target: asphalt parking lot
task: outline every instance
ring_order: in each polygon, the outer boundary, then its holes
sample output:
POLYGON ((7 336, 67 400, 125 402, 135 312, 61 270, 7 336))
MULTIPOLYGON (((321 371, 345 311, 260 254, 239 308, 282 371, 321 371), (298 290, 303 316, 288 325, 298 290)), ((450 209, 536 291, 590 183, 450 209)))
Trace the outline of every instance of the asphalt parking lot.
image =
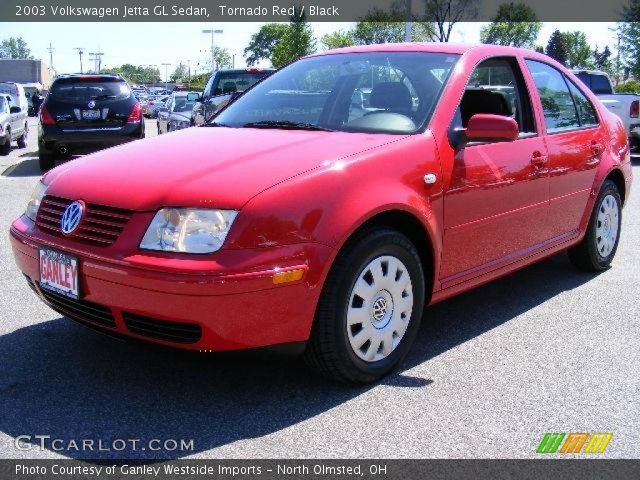
MULTIPOLYGON (((640 233, 640 169, 634 167, 634 190, 624 212, 621 243, 611 269, 598 275, 579 274, 562 254, 429 309, 415 346, 397 373, 374 386, 355 388, 336 385, 310 374, 297 360, 249 355, 194 355, 129 344, 105 337, 61 317, 37 299, 14 264, 7 235, 11 220, 23 211, 29 193, 39 177, 34 121, 27 148, 0 158, 0 287, 0 458, 66 457, 152 458, 159 453, 139 450, 93 452, 20 450, 15 447, 16 436, 49 435, 67 442, 73 439, 193 439, 193 451, 163 452, 162 457, 259 458, 397 458, 508 458, 532 457, 545 432, 613 432, 613 437, 603 457, 637 459, 640 455, 640 302, 640 252, 636 243, 640 233)), ((147 121, 147 136, 155 135, 155 121, 147 121)))

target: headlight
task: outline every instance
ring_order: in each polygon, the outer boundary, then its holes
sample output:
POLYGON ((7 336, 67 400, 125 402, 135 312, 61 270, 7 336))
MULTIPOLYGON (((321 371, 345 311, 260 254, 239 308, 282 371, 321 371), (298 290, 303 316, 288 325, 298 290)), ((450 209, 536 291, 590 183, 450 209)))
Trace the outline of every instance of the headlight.
POLYGON ((35 221, 41 201, 45 194, 46 186, 40 180, 35 187, 32 192, 26 208, 25 215, 32 220, 35 221))
POLYGON ((191 253, 211 253, 220 249, 238 212, 231 210, 194 209, 186 208, 163 208, 157 212, 147 230, 140 244, 141 249, 191 253))

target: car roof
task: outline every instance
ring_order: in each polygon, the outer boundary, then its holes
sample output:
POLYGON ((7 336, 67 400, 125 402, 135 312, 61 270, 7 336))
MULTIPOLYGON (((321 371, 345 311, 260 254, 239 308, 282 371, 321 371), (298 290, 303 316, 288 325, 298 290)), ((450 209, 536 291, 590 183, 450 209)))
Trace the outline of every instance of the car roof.
POLYGON ((63 74, 56 76, 55 81, 62 79, 96 79, 100 78, 111 79, 120 79, 124 80, 120 74, 86 74, 73 73, 69 74, 63 74))
POLYGON ((536 57, 534 56, 547 57, 533 50, 521 48, 488 44, 481 44, 438 42, 408 42, 403 43, 392 43, 354 46, 320 52, 310 55, 311 56, 318 56, 332 54, 373 52, 425 52, 438 53, 463 54, 471 50, 485 52, 490 55, 505 54, 525 53, 529 56, 536 57))
POLYGON ((218 72, 223 73, 251 73, 272 72, 276 70, 273 68, 259 68, 249 67, 251 68, 237 69, 222 69, 218 70, 218 72))

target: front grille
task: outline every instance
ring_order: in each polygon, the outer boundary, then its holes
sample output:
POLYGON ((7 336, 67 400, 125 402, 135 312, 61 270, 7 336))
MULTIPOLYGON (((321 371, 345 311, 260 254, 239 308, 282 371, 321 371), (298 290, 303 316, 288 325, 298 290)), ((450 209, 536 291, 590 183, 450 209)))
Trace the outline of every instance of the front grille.
POLYGON ((53 292, 41 287, 40 290, 43 296, 53 309, 65 316, 69 318, 83 323, 87 323, 104 327, 115 328, 115 320, 110 309, 104 306, 87 301, 75 300, 60 294, 53 292))
POLYGON ((86 210, 80 225, 75 231, 68 235, 62 233, 60 224, 64 211, 73 201, 59 197, 45 196, 42 201, 37 214, 36 225, 44 231, 55 236, 71 238, 79 242, 106 247, 115 242, 131 217, 133 212, 129 210, 92 204, 86 204, 86 210))
POLYGON ((139 335, 177 343, 196 343, 201 337, 201 327, 197 324, 174 322, 164 321, 126 312, 122 312, 125 323, 130 331, 139 335))

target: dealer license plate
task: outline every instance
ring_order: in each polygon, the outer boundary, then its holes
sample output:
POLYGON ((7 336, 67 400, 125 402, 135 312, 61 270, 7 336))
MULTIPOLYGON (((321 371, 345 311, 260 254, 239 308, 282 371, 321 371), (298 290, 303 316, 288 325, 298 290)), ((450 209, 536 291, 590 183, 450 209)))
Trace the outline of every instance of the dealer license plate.
POLYGON ((40 286, 73 299, 79 299, 79 282, 78 261, 77 257, 51 249, 40 247, 39 253, 40 286))
POLYGON ((88 120, 99 119, 100 117, 100 110, 82 110, 82 118, 88 120))

